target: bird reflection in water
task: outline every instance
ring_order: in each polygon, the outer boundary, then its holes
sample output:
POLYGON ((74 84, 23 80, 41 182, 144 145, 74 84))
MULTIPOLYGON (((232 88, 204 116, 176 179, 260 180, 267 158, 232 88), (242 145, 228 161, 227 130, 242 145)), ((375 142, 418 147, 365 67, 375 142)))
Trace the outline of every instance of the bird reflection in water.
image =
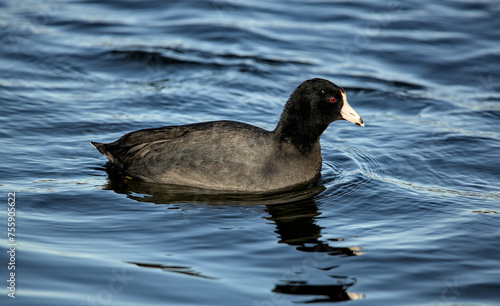
MULTIPOLYGON (((364 294, 347 292, 347 289, 358 282, 355 278, 330 274, 339 265, 327 266, 331 261, 328 256, 358 256, 363 254, 361 247, 339 247, 331 246, 328 241, 321 241, 321 227, 316 224, 315 219, 321 215, 313 198, 286 205, 268 205, 266 209, 270 216, 266 219, 273 221, 276 225, 276 233, 279 238, 279 243, 285 243, 294 247, 299 251, 311 253, 311 256, 306 257, 303 261, 291 267, 289 271, 283 275, 284 279, 274 286, 273 292, 287 294, 310 296, 315 296, 314 299, 305 301, 306 303, 323 302, 337 302, 364 298, 364 294), (322 280, 316 284, 313 278, 322 280)), ((329 239, 332 243, 344 240, 340 239, 329 239)))
MULTIPOLYGON (((202 203, 210 205, 266 205, 265 211, 270 215, 266 219, 275 223, 279 243, 284 243, 294 247, 298 251, 311 254, 300 263, 291 267, 275 285, 271 291, 275 293, 314 297, 303 302, 305 303, 332 302, 360 299, 365 298, 363 293, 352 293, 347 290, 358 282, 355 278, 332 274, 339 265, 332 265, 332 256, 358 256, 363 254, 362 249, 356 246, 350 247, 333 246, 344 238, 321 240, 321 227, 316 224, 316 220, 321 214, 313 197, 325 190, 325 187, 316 185, 303 189, 263 195, 234 194, 223 194, 219 192, 188 187, 174 186, 149 183, 123 176, 108 164, 105 169, 108 174, 108 183, 103 189, 115 191, 137 201, 161 204, 188 203, 202 203)), ((174 268, 166 266, 137 263, 130 263, 138 266, 148 268, 158 268, 167 272, 173 272, 215 280, 218 278, 202 275, 194 271, 189 267, 174 268)))

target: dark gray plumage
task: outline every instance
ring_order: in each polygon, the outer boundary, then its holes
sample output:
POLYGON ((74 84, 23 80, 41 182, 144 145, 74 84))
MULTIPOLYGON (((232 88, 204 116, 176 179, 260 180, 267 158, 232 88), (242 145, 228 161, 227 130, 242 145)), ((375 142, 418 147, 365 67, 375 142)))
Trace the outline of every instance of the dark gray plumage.
POLYGON ((286 104, 277 127, 271 131, 236 121, 219 121, 141 130, 129 133, 112 143, 107 144, 92 142, 90 143, 125 173, 149 182, 163 183, 219 190, 251 192, 271 191, 311 183, 319 177, 322 163, 321 151, 319 137, 332 121, 344 119, 364 127, 362 119, 348 104, 343 89, 324 79, 313 79, 304 82, 293 92, 286 104))

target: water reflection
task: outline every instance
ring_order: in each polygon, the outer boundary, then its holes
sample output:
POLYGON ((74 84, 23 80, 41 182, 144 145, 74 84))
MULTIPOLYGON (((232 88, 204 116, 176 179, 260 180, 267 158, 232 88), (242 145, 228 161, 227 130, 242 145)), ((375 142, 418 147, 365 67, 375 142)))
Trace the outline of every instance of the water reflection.
POLYGON ((305 282, 289 282, 282 285, 277 285, 273 290, 273 292, 279 293, 301 295, 314 296, 324 296, 324 298, 316 298, 312 300, 304 301, 304 303, 337 302, 350 300, 363 299, 365 294, 351 293, 346 290, 355 283, 343 285, 310 285, 305 282))
POLYGON ((127 262, 129 263, 140 267, 158 269, 168 272, 177 273, 186 275, 200 278, 213 280, 217 280, 219 278, 204 275, 199 272, 193 270, 192 268, 184 266, 172 266, 156 264, 152 264, 133 262, 127 262))
MULTIPOLYGON (((353 278, 334 274, 335 270, 339 265, 328 266, 331 262, 330 256, 358 256, 363 254, 360 247, 340 247, 332 246, 328 241, 321 241, 321 227, 316 224, 315 219, 321 215, 313 198, 284 205, 268 205, 265 210, 271 216, 265 219, 272 220, 276 225, 276 232, 279 242, 294 246, 297 251, 312 253, 304 261, 293 267, 275 287, 272 292, 309 296, 320 296, 311 300, 303 301, 308 303, 319 302, 334 302, 364 298, 364 294, 351 293, 346 290, 358 282, 353 278), (322 279, 320 283, 315 283, 315 279, 322 279)), ((344 239, 332 239, 330 242, 335 243, 344 239)))
MULTIPOLYGON (((339 266, 332 264, 333 256, 358 256, 363 254, 361 247, 344 247, 334 246, 344 238, 322 240, 321 228, 315 221, 321 214, 313 197, 325 190, 325 186, 309 186, 304 189, 271 194, 223 194, 219 192, 185 187, 146 183, 142 181, 125 177, 110 167, 106 167, 109 176, 108 183, 103 189, 115 191, 137 201, 161 204, 186 203, 204 203, 210 205, 225 205, 229 204, 248 205, 260 205, 265 204, 265 211, 269 216, 264 218, 275 223, 278 242, 292 246, 298 251, 311 254, 304 261, 286 271, 281 279, 277 280, 272 292, 277 293, 303 296, 307 299, 303 303, 328 302, 335 302, 365 298, 363 294, 347 292, 349 288, 357 283, 356 279, 348 276, 338 275, 334 273, 339 266)), ((131 262, 131 264, 147 268, 156 268, 168 272, 180 273, 192 276, 210 279, 217 279, 196 272, 190 267, 176 267, 162 265, 131 262)))

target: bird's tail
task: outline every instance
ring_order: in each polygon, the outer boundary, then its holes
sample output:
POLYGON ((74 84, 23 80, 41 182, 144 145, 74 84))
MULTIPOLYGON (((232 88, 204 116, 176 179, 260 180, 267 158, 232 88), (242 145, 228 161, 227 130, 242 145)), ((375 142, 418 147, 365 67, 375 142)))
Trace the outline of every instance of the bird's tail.
POLYGON ((120 167, 122 166, 120 161, 115 158, 109 147, 109 144, 100 143, 91 141, 91 145, 96 148, 99 152, 105 156, 114 164, 120 167))

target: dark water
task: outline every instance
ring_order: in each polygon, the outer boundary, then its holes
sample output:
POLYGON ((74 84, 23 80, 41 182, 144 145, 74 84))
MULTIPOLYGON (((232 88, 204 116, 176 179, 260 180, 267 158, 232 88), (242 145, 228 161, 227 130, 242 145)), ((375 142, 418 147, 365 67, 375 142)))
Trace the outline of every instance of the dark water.
POLYGON ((293 305, 307 303, 349 301, 357 305, 500 305, 500 2, 491 1, 280 1, 132 1, 0 0, 0 174, 2 191, 0 277, 8 287, 7 192, 16 192, 16 300, 10 299, 5 288, 0 298, 2 305, 293 305), (136 129, 223 119, 239 120, 272 130, 289 94, 300 82, 313 77, 324 77, 346 88, 350 103, 367 123, 364 129, 345 121, 333 123, 322 137, 323 171, 318 186, 304 191, 264 197, 224 196, 179 188, 168 188, 121 178, 105 168, 105 158, 89 145, 89 141, 113 141, 121 135, 136 129))

